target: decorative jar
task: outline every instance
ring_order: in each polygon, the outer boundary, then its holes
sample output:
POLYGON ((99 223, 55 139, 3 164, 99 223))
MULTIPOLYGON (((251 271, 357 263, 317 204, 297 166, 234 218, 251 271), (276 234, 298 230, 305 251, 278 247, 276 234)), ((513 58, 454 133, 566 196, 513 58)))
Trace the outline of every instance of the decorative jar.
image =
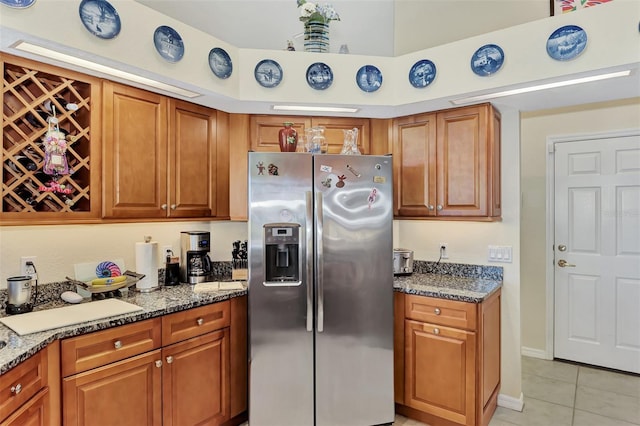
POLYGON ((357 142, 358 140, 358 131, 357 127, 352 129, 343 129, 344 135, 344 140, 342 149, 340 154, 353 155, 357 155, 361 154, 358 148, 357 142))
POLYGON ((330 45, 329 30, 329 23, 321 21, 307 21, 304 25, 304 50, 307 52, 328 53, 330 45))
POLYGON ((297 147, 298 138, 297 131, 292 127, 293 123, 289 122, 285 122, 283 128, 279 130, 279 146, 281 152, 295 152, 297 147))

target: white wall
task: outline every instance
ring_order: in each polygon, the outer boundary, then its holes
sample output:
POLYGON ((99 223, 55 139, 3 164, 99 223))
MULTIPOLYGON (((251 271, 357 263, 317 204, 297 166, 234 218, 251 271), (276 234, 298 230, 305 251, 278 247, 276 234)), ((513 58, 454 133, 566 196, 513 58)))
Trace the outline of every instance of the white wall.
POLYGON ((521 152, 522 156, 521 169, 522 200, 521 241, 521 291, 522 345, 525 350, 535 353, 547 351, 545 338, 546 318, 545 236, 546 232, 546 185, 547 137, 554 136, 602 132, 625 129, 640 128, 640 97, 622 101, 603 103, 522 114, 521 129, 521 152))
MULTIPOLYGON (((78 263, 123 258, 127 269, 135 270, 135 243, 144 240, 144 236, 148 235, 158 242, 159 252, 163 245, 171 245, 176 256, 180 255, 180 232, 196 230, 210 231, 212 251, 209 256, 216 261, 231 261, 232 241, 247 239, 247 224, 243 222, 172 222, 168 223, 137 223, 94 225, 16 226, 0 228, 0 288, 6 288, 6 277, 20 274, 20 256, 37 256, 36 265, 41 283, 64 281, 66 276, 74 277, 73 263, 78 263)), ((159 253, 159 262, 163 264, 163 258, 159 253)))

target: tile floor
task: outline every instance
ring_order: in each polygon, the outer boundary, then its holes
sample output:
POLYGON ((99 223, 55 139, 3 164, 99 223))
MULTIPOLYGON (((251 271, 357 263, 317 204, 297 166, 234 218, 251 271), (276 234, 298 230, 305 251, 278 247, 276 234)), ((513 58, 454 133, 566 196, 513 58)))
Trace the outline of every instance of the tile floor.
MULTIPOLYGON (((631 426, 640 425, 640 376, 620 373, 558 361, 550 361, 527 357, 522 357, 522 385, 524 397, 524 408, 522 412, 498 407, 489 426, 631 426)), ((393 426, 426 426, 426 424, 397 415, 393 426)))
MULTIPOLYGON (((558 361, 550 361, 527 357, 522 357, 522 385, 524 397, 524 408, 522 412, 498 407, 489 426, 629 426, 640 425, 640 376, 630 375, 558 361)), ((394 426, 424 426, 423 423, 397 416, 394 426)))

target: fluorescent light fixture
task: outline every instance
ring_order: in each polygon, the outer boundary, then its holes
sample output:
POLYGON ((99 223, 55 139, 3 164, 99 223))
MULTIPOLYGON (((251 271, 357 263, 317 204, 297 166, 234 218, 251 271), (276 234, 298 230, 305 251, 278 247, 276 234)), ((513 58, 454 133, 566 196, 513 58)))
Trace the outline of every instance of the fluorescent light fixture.
POLYGON ((332 107, 312 106, 290 105, 273 105, 273 110, 292 111, 318 112, 337 112, 354 113, 358 111, 358 108, 348 107, 332 107))
POLYGON ((613 78, 622 77, 630 75, 631 70, 621 71, 568 80, 531 86, 515 89, 464 98, 452 100, 450 102, 455 105, 470 103, 519 94, 555 88, 591 82, 613 78))
POLYGON ((96 63, 83 59, 23 41, 19 41, 11 47, 16 49, 59 61, 74 65, 119 78, 134 82, 178 95, 193 98, 201 96, 201 94, 134 74, 96 63))

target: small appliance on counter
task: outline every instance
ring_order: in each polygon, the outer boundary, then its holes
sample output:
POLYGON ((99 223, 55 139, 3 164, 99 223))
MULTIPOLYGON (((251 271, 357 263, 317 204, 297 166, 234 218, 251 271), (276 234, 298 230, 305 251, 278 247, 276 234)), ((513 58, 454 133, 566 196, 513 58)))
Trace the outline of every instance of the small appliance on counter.
POLYGON ((393 269, 394 275, 409 275, 413 273, 413 266, 414 254, 413 250, 406 249, 402 248, 394 248, 393 251, 393 269))
POLYGON ((192 284, 209 281, 212 270, 211 261, 208 254, 210 251, 210 232, 206 231, 183 231, 181 234, 181 257, 182 262, 180 266, 181 281, 185 283, 192 284))
POLYGON ((23 276, 16 276, 7 278, 8 302, 6 309, 6 313, 11 315, 16 314, 31 312, 37 296, 37 280, 35 286, 35 290, 32 302, 32 277, 27 275, 23 276))

